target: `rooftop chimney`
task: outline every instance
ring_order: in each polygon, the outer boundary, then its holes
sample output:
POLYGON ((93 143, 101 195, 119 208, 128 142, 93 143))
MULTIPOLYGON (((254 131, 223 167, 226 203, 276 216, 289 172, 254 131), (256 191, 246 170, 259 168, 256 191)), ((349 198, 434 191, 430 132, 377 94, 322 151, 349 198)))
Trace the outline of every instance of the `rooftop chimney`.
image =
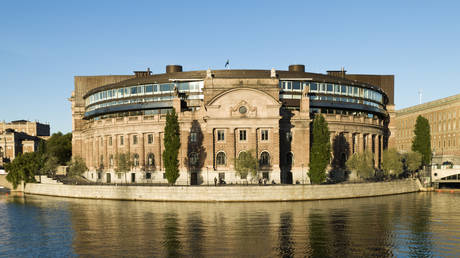
POLYGON ((150 68, 147 68, 147 71, 134 71, 135 77, 147 77, 151 75, 151 73, 150 68))
POLYGON ((180 65, 167 65, 166 68, 166 73, 169 73, 182 72, 182 66, 180 65))
POLYGON ((331 70, 327 71, 327 74, 331 76, 338 77, 340 77, 345 78, 346 70, 345 71, 343 67, 342 66, 341 70, 331 70))
POLYGON ((305 65, 299 64, 295 64, 293 65, 289 65, 289 71, 292 72, 305 72, 305 65))

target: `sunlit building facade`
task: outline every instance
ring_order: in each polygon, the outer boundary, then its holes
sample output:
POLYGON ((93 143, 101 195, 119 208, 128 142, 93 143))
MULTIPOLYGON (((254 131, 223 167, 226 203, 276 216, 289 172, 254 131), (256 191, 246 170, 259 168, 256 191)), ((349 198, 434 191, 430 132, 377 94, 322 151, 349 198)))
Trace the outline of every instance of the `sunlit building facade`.
POLYGON ((431 144, 433 156, 433 164, 452 163, 456 165, 460 165, 460 94, 449 97, 398 110, 396 112, 396 148, 401 152, 406 152, 411 150, 412 142, 417 117, 420 115, 426 118, 430 123, 431 144))
POLYGON ((383 149, 392 141, 390 120, 394 113, 393 95, 394 75, 368 75, 348 74, 344 71, 329 71, 325 74, 305 72, 305 65, 291 65, 288 70, 227 70, 183 71, 181 66, 169 65, 163 74, 153 74, 149 71, 136 71, 134 75, 108 76, 75 76, 75 90, 71 96, 73 121, 73 155, 83 157, 89 170, 85 175, 89 180, 113 183, 122 182, 166 183, 162 158, 165 115, 174 108, 178 114, 181 133, 181 148, 179 153, 180 173, 177 184, 214 184, 214 178, 237 184, 263 179, 270 183, 309 183, 308 175, 311 129, 311 122, 316 114, 323 114, 328 122, 334 151, 333 166, 343 166, 347 158, 354 152, 370 151, 374 154, 375 166, 379 166, 383 149), (250 152, 259 160, 259 171, 256 177, 246 177, 235 174, 235 161, 242 152, 250 152), (132 169, 126 173, 116 172, 119 153, 129 153, 132 161, 132 169))

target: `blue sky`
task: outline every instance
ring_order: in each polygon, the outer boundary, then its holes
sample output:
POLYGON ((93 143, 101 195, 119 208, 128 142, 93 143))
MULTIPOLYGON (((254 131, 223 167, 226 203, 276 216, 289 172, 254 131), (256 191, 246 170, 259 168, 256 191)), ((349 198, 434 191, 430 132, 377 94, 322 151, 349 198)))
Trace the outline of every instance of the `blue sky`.
POLYGON ((73 76, 81 75, 131 74, 135 70, 142 70, 148 67, 155 73, 163 73, 166 64, 182 64, 185 70, 208 69, 223 69, 226 60, 230 59, 231 68, 254 69, 286 69, 290 63, 305 63, 307 71, 323 73, 343 67, 350 73, 395 74, 395 100, 397 109, 418 104, 418 90, 423 92, 422 103, 460 93, 460 86, 457 80, 460 70, 460 1, 233 1, 2 1, 0 6, 0 120, 10 121, 20 119, 37 120, 50 123, 52 132, 71 132, 71 112, 69 98, 74 87, 73 76))

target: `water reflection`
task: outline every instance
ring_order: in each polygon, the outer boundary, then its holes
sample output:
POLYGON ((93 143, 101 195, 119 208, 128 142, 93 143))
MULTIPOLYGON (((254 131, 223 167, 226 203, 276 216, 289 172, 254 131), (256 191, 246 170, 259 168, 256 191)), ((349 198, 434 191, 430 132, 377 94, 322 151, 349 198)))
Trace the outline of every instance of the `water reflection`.
POLYGON ((0 253, 9 256, 120 256, 169 257, 188 256, 199 257, 236 256, 278 257, 311 256, 318 257, 381 256, 458 256, 460 252, 460 212, 459 206, 460 194, 451 195, 418 193, 394 196, 333 201, 274 203, 167 203, 84 200, 36 196, 16 197, 0 195, 0 253))
POLYGON ((279 240, 279 246, 278 248, 280 257, 292 257, 294 254, 294 247, 295 243, 293 242, 292 235, 292 224, 293 220, 291 212, 284 212, 280 215, 279 240))

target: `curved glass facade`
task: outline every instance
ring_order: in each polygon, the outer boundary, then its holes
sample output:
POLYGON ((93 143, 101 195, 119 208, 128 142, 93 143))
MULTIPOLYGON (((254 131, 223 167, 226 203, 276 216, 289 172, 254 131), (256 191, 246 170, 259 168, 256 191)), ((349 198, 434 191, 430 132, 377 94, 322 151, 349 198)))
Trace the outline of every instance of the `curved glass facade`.
MULTIPOLYGON (((186 99, 190 100, 197 99, 204 99, 202 92, 204 81, 194 81, 192 82, 175 82, 159 84, 149 84, 133 86, 107 90, 91 94, 85 98, 85 107, 86 115, 95 115, 99 113, 107 113, 109 107, 123 105, 127 105, 138 104, 133 106, 134 109, 140 108, 139 104, 160 102, 169 101, 173 99, 172 95, 175 88, 181 93, 187 94, 186 99), (99 109, 103 109, 101 112, 97 111, 99 109)), ((114 109, 113 111, 118 111, 114 109)))
POLYGON ((98 92, 90 95, 85 99, 85 103, 86 107, 101 102, 114 99, 122 99, 134 97, 139 96, 144 96, 160 94, 169 94, 173 93, 175 87, 177 87, 178 91, 182 93, 198 93, 202 92, 204 81, 195 81, 193 82, 179 82, 159 84, 151 84, 132 86, 125 87, 116 89, 112 89, 98 92))
POLYGON ((368 106, 379 109, 384 109, 384 97, 382 93, 376 90, 358 86, 350 85, 304 81, 281 80, 279 85, 280 89, 280 99, 301 99, 301 93, 308 85, 309 89, 309 96, 311 101, 325 101, 349 103, 368 106))

